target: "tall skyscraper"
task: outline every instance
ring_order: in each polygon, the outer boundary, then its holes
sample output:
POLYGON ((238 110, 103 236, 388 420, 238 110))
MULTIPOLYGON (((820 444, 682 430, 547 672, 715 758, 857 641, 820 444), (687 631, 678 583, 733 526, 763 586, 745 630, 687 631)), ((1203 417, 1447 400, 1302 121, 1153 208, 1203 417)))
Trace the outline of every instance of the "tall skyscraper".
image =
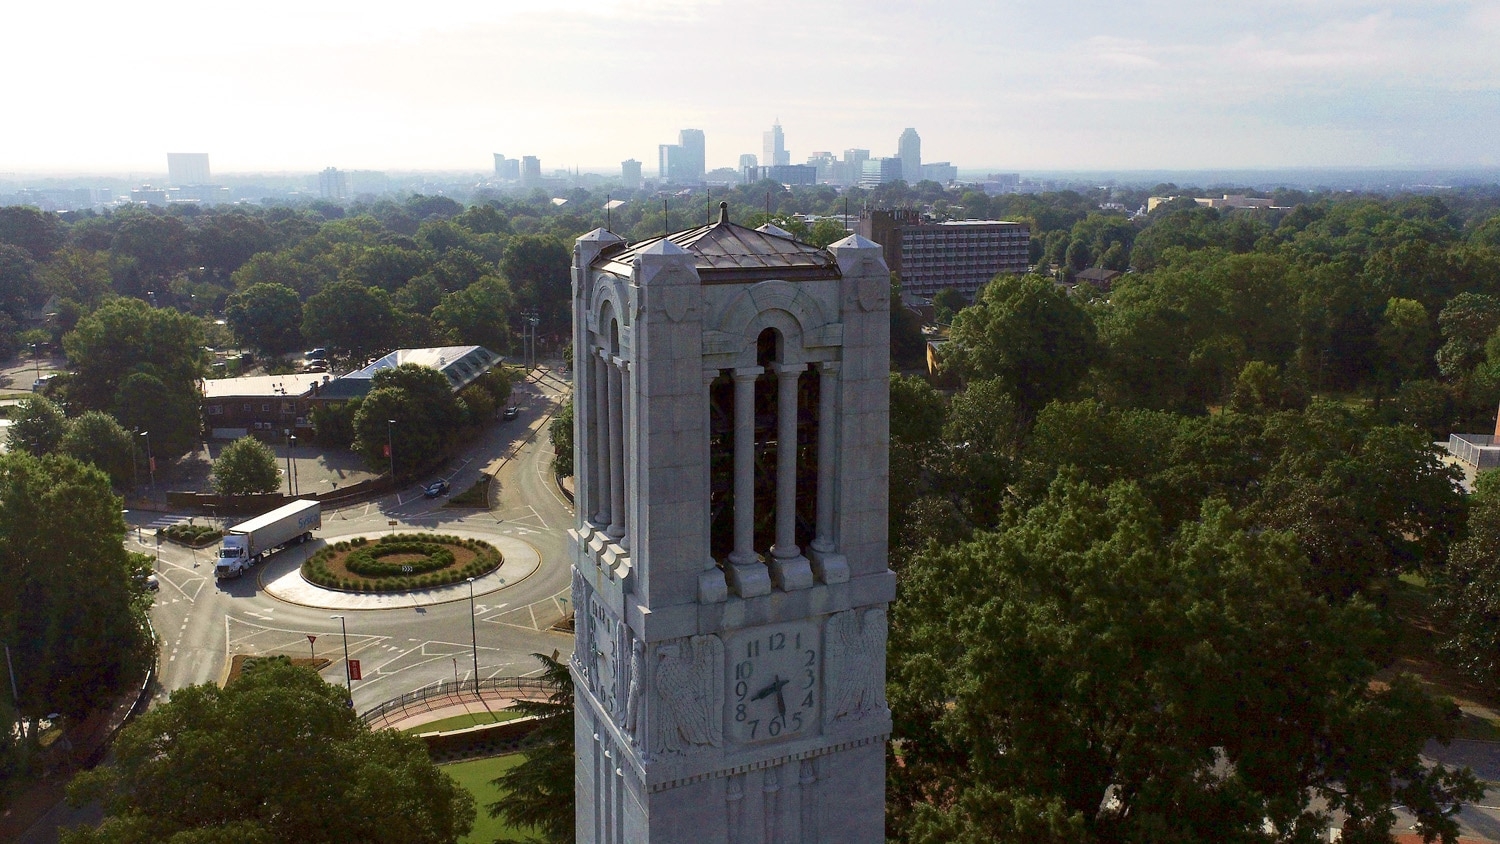
POLYGON ((541 171, 539 158, 535 156, 522 156, 520 170, 520 182, 523 187, 536 187, 541 185, 541 171))
POLYGON ((632 189, 639 188, 642 183, 642 165, 640 161, 633 159, 629 159, 621 162, 621 182, 624 187, 632 189))
POLYGON ((505 180, 516 181, 520 179, 520 161, 516 159, 509 159, 499 153, 494 153, 495 174, 496 178, 505 180))
POLYGON ((169 153, 167 154, 168 164, 168 181, 174 187, 197 185, 207 185, 212 183, 209 165, 209 155, 205 153, 169 153))
POLYGON ((722 204, 718 222, 631 245, 599 228, 577 239, 573 259, 576 515, 569 542, 577 639, 568 663, 575 689, 576 841, 592 844, 827 842, 878 844, 884 841, 885 746, 892 726, 885 694, 886 607, 896 593, 887 551, 889 274, 877 244, 853 235, 820 250, 775 231, 732 225, 722 204))
POLYGON ((685 158, 684 163, 687 177, 694 180, 701 180, 706 173, 706 155, 705 136, 703 130, 693 129, 682 129, 679 134, 679 145, 683 150, 685 158))
POLYGON ((785 147, 783 131, 778 119, 771 129, 763 133, 763 152, 762 165, 767 166, 777 166, 790 164, 790 154, 785 147))
POLYGON ((902 163, 902 178, 909 184, 915 184, 922 179, 922 173, 920 147, 920 137, 914 128, 907 127, 901 134, 898 143, 898 157, 902 163))
POLYGON ((756 155, 752 154, 741 154, 738 160, 742 183, 748 184, 758 180, 759 164, 756 155))

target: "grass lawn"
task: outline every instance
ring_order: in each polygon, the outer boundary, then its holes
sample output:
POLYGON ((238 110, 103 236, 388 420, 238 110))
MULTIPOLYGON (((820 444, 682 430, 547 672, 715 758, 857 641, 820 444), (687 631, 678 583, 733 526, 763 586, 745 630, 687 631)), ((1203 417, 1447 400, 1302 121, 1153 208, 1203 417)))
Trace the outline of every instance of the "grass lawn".
POLYGON ((522 754, 516 753, 495 757, 445 765, 441 768, 474 797, 477 811, 474 829, 470 834, 460 839, 461 844, 489 844, 502 835, 520 837, 522 831, 490 816, 487 807, 502 797, 503 793, 489 782, 502 773, 520 763, 524 758, 522 754))
POLYGON ((461 729, 482 724, 502 722, 522 717, 521 713, 502 710, 491 712, 470 713, 442 719, 426 723, 403 731, 412 734, 425 733, 461 729))

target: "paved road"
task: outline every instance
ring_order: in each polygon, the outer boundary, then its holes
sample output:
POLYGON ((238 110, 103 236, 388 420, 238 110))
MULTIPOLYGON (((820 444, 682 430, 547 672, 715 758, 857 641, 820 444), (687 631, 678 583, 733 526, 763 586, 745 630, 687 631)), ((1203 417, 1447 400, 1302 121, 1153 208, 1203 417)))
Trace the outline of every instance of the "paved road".
MULTIPOLYGON (((552 453, 544 425, 569 384, 545 372, 537 381, 519 384, 514 402, 523 408, 519 419, 498 424, 443 472, 456 492, 467 488, 485 471, 495 471, 500 488, 497 508, 487 511, 446 508, 441 502, 423 498, 417 486, 377 500, 326 512, 317 542, 285 551, 250 576, 217 584, 212 577, 212 550, 191 551, 169 543, 157 547, 149 529, 130 536, 131 549, 159 555, 161 587, 152 615, 162 646, 160 661, 162 696, 189 684, 220 681, 234 655, 284 654, 332 658, 322 675, 331 682, 344 681, 343 643, 337 613, 347 617, 349 657, 360 661, 364 679, 353 683, 354 703, 362 711, 389 698, 446 680, 473 678, 475 637, 480 677, 524 675, 538 671, 532 653, 570 652, 573 637, 548 630, 566 614, 570 587, 565 530, 573 522, 569 503, 557 489, 548 471, 552 453), (266 591, 261 581, 295 565, 326 542, 349 536, 378 534, 394 530, 440 531, 523 544, 534 551, 540 564, 501 571, 498 578, 477 584, 471 633, 470 602, 465 591, 442 603, 386 609, 337 609, 338 600, 292 603, 266 591), (307 634, 318 637, 310 650, 307 634)), ((160 524, 163 514, 130 514, 133 525, 160 524)))

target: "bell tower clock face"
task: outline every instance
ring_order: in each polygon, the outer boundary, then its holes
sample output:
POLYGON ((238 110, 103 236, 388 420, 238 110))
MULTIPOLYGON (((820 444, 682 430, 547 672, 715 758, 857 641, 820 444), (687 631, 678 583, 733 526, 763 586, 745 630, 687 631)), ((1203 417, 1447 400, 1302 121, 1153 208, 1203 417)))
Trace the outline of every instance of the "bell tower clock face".
POLYGON ((734 634, 726 643, 726 738, 741 744, 781 741, 811 731, 817 723, 822 688, 821 677, 822 646, 818 624, 813 619, 749 629, 734 634))

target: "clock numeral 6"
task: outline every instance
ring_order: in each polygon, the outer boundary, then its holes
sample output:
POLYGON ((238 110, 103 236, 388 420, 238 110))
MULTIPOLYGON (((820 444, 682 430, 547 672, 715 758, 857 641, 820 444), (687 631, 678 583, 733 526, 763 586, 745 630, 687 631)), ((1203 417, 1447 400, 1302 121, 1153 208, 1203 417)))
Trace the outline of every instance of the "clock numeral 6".
POLYGON ((782 730, 784 726, 784 719, 780 716, 775 716, 768 722, 768 734, 773 737, 777 736, 782 730))

